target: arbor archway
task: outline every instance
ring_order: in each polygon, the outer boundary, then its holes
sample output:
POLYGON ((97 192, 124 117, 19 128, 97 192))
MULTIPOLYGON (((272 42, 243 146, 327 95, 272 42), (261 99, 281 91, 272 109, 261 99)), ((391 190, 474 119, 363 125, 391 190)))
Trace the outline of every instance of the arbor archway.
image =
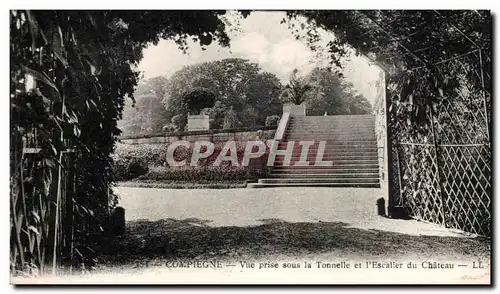
MULTIPOLYGON (((141 58, 144 47, 161 39, 174 39, 183 50, 186 46, 186 39, 192 37, 205 46, 215 41, 227 46, 230 41, 225 32, 225 24, 219 17, 227 11, 84 11, 12 11, 10 15, 11 49, 11 184, 12 256, 13 266, 22 271, 36 265, 41 271, 49 259, 55 269, 61 262, 61 258, 70 254, 72 262, 92 264, 92 238, 86 237, 100 231, 100 222, 108 212, 109 187, 113 180, 111 155, 119 133, 116 123, 121 116, 125 96, 132 96, 139 77, 135 67, 141 58), (69 221, 75 230, 61 231, 69 221), (74 217, 68 218, 68 211, 78 211, 74 217), (73 252, 59 253, 60 246, 73 252), (64 163, 71 153, 71 165, 64 163), (28 78, 36 80, 34 84, 28 82, 28 78)), ((491 150, 490 146, 491 80, 491 14, 483 11, 288 11, 287 18, 304 17, 308 20, 308 40, 313 47, 317 39, 316 28, 320 27, 335 33, 336 39, 329 43, 334 63, 338 63, 347 44, 380 64, 386 71, 386 100, 379 109, 389 131, 387 141, 387 162, 394 174, 388 175, 390 207, 405 207, 413 217, 485 235, 491 235, 491 150)), ((241 16, 246 16, 251 12, 243 11, 241 16)))

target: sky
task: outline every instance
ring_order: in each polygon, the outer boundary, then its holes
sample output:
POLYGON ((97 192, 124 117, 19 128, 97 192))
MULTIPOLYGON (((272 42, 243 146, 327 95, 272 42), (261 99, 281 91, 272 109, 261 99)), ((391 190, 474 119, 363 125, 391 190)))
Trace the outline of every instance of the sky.
MULTIPOLYGON (((253 12, 246 18, 240 20, 231 12, 226 15, 226 20, 231 24, 226 29, 231 41, 230 48, 225 48, 214 42, 203 50, 199 44, 188 40, 189 49, 185 55, 172 40, 162 40, 156 45, 152 45, 145 49, 143 59, 139 65, 145 79, 160 76, 169 77, 186 65, 229 58, 244 58, 256 63, 264 70, 276 74, 284 84, 288 81, 291 73, 295 68, 299 69, 299 74, 304 75, 311 71, 314 67, 327 65, 328 61, 326 54, 326 44, 334 37, 332 33, 319 29, 321 49, 314 52, 309 48, 305 40, 297 40, 288 27, 288 23, 280 24, 286 13, 274 11, 275 12, 253 12)), ((366 57, 351 56, 346 62, 343 72, 347 80, 353 83, 357 91, 363 94, 371 103, 376 95, 375 84, 378 78, 380 69, 376 66, 371 64, 366 57)), ((304 21, 300 19, 292 22, 299 25, 304 21)))

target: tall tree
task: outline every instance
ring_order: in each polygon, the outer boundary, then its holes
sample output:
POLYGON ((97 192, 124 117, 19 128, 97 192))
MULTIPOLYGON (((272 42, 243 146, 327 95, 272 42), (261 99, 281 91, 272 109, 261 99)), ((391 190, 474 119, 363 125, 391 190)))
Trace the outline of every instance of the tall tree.
MULTIPOLYGON (((258 65, 247 60, 236 58, 231 58, 218 61, 207 62, 184 67, 173 75, 169 80, 167 88, 167 94, 163 101, 168 113, 169 118, 187 111, 183 105, 182 98, 186 91, 202 88, 215 94, 215 101, 219 102, 217 109, 222 107, 228 109, 232 106, 237 115, 237 120, 246 126, 263 125, 267 116, 280 113, 282 104, 278 99, 281 86, 279 79, 273 74, 266 72, 262 72, 258 65)), ((210 112, 205 109, 205 113, 210 112)))
POLYGON ((167 79, 164 77, 154 77, 143 82, 139 85, 134 93, 135 99, 135 104, 128 102, 124 108, 123 117, 119 122, 118 126, 122 130, 124 135, 143 135, 161 132, 164 126, 169 123, 169 121, 166 110, 161 102, 164 98, 166 94, 167 79))
POLYGON ((326 111, 329 115, 352 114, 366 114, 371 112, 372 107, 368 100, 362 95, 356 92, 352 84, 345 81, 341 75, 327 68, 321 68, 317 67, 310 72, 307 78, 312 86, 311 90, 305 93, 307 104, 307 111, 308 115, 323 115, 326 111))

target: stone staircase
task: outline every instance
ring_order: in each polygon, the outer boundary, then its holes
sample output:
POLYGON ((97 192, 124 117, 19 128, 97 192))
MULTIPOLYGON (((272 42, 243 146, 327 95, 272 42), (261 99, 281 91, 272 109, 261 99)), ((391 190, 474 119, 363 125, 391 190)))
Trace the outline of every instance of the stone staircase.
POLYGON ((283 139, 279 141, 278 150, 286 149, 289 141, 295 141, 289 166, 284 163, 285 156, 281 155, 277 156, 269 177, 247 186, 251 187, 308 186, 339 187, 355 187, 376 188, 380 187, 377 145, 375 134, 375 124, 373 115, 339 115, 335 116, 290 116, 283 139), (310 166, 298 166, 294 164, 300 160, 302 146, 298 144, 302 141, 314 141, 314 145, 310 145, 307 160, 310 166), (322 161, 332 161, 330 166, 314 166, 320 141, 326 141, 322 161))

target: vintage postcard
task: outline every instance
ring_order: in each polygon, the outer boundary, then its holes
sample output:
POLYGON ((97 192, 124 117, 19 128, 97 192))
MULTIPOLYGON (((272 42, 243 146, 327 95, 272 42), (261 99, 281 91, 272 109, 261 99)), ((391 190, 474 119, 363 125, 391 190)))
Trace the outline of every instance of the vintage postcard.
POLYGON ((271 11, 201 10, 10 10, 10 280, 12 284, 306 284, 310 285, 421 284, 491 284, 492 196, 492 14, 485 10, 282 10, 271 11))

